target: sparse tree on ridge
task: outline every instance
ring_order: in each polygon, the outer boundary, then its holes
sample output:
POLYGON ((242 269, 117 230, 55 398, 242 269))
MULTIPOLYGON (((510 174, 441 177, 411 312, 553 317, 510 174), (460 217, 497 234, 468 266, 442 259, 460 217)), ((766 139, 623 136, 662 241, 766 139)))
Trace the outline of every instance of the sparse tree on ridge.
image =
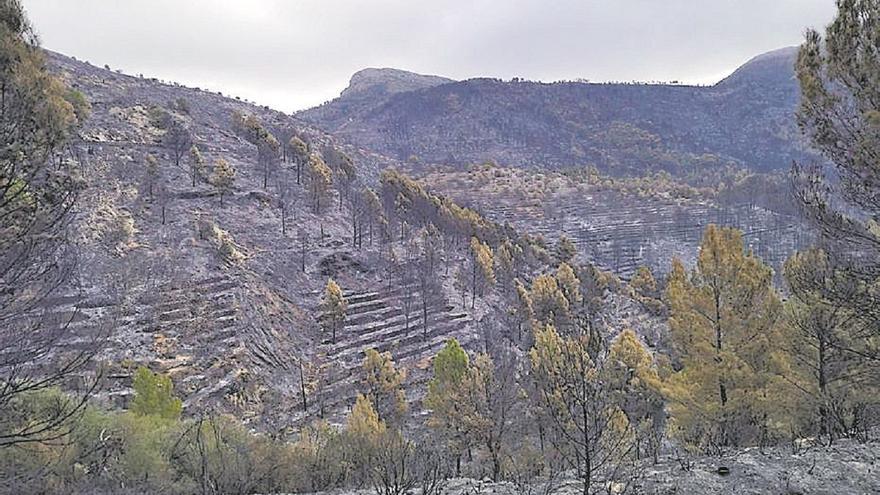
POLYGON ((300 268, 302 273, 306 273, 306 254, 309 247, 309 236, 307 231, 303 228, 299 228, 297 235, 300 247, 300 268))
POLYGON ((263 190, 267 189, 270 176, 273 172, 277 170, 278 166, 280 147, 278 140, 270 133, 266 130, 260 137, 256 144, 258 149, 258 162, 263 171, 263 190))
POLYGON ((190 155, 189 160, 189 171, 191 179, 192 188, 196 186, 197 179, 204 177, 206 173, 206 162, 204 157, 196 144, 193 144, 189 151, 190 155))
POLYGON ((288 145, 290 152, 290 158, 295 165, 296 173, 296 183, 300 185, 302 181, 303 169, 308 163, 310 157, 308 145, 298 136, 294 135, 289 140, 288 145))
POLYGON ((477 294, 483 295, 488 289, 495 285, 496 279, 495 279, 493 255, 491 248, 485 243, 473 236, 470 243, 471 265, 471 286, 472 296, 471 307, 474 308, 477 294))
POLYGON ((175 166, 179 167, 181 158, 190 150, 193 144, 192 136, 189 130, 183 123, 176 119, 172 118, 168 127, 162 137, 162 144, 167 148, 174 160, 175 166))
POLYGON ((429 333, 429 305, 442 296, 442 288, 439 284, 436 270, 438 234, 431 224, 429 227, 423 230, 421 241, 421 251, 414 265, 415 277, 417 282, 421 305, 423 338, 427 340, 429 333))
POLYGON ((320 213, 321 209, 322 200, 328 192, 332 182, 332 172, 321 157, 316 154, 312 154, 308 160, 309 170, 308 179, 312 200, 313 209, 315 213, 320 213))
POLYGON ((414 291, 417 281, 418 276, 415 259, 418 248, 411 242, 405 246, 404 259, 398 259, 395 255, 390 262, 393 274, 400 292, 399 297, 404 317, 405 331, 406 335, 409 335, 412 322, 411 318, 416 300, 416 295, 414 291))
POLYGON ((365 219, 368 214, 364 195, 359 193, 350 194, 347 194, 348 201, 349 219, 351 227, 352 243, 352 247, 362 248, 363 234, 365 219))
POLYGON ((212 184, 214 185, 218 192, 220 197, 220 204, 222 208, 224 196, 232 191, 235 182, 236 172, 234 168, 230 165, 228 161, 222 158, 218 158, 215 163, 214 170, 211 179, 212 184))
POLYGON ((298 197, 294 193, 286 177, 286 174, 282 174, 282 178, 279 180, 277 202, 281 219, 281 224, 282 236, 286 238, 287 232, 288 217, 293 210, 294 216, 294 222, 296 222, 295 208, 297 204, 298 197))
POLYGON ((161 222, 162 226, 166 224, 166 217, 168 205, 171 199, 171 193, 168 187, 167 180, 160 178, 157 188, 156 197, 157 195, 157 200, 160 210, 161 222))
POLYGON ((144 170, 145 176, 145 181, 147 185, 148 193, 151 199, 154 197, 154 189, 160 178, 161 173, 158 161, 155 156, 151 154, 147 154, 144 161, 145 166, 144 170))
MULTIPOLYGON (((373 246, 373 239, 374 227, 379 227, 381 232, 387 232, 388 221, 382 208, 381 201, 375 191, 369 188, 364 188, 363 195, 364 211, 368 224, 368 233, 369 245, 373 246)), ((382 238, 385 238, 384 233, 382 238)))

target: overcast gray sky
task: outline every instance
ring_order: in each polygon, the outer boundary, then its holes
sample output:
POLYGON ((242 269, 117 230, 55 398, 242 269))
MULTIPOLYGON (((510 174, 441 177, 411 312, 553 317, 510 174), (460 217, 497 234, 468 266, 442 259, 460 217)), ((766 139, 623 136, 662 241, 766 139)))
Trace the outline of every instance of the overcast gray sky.
POLYGON ((22 0, 46 48, 102 65, 237 95, 286 111, 310 107, 339 95, 353 72, 365 67, 393 67, 461 79, 480 76, 551 81, 563 79, 618 80, 674 80, 712 84, 758 53, 799 43, 806 26, 822 28, 834 17, 834 0, 287 0, 22 0))

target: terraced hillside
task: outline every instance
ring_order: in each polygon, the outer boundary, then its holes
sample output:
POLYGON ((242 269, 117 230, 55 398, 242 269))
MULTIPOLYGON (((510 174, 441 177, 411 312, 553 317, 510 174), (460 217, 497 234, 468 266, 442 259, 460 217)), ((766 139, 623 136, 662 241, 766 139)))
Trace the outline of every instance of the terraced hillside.
POLYGON ((408 370, 406 388, 410 402, 417 403, 423 392, 423 386, 429 378, 428 367, 431 359, 450 338, 456 338, 464 347, 471 347, 477 337, 473 330, 468 313, 452 304, 441 294, 430 294, 422 308, 420 289, 414 286, 404 288, 386 284, 372 291, 345 291, 348 308, 343 328, 339 330, 335 341, 326 335, 317 349, 321 377, 317 387, 317 397, 308 408, 306 418, 327 417, 341 422, 340 413, 353 403, 356 394, 363 391, 362 386, 365 376, 362 366, 366 350, 374 349, 380 352, 390 352, 394 362, 408 370), (415 301, 420 301, 416 309, 415 301))
MULTIPOLYGON (((347 146, 289 116, 210 92, 117 73, 55 54, 49 54, 55 71, 90 100, 93 113, 71 147, 83 167, 85 186, 76 215, 78 263, 69 283, 37 310, 73 332, 69 350, 101 338, 105 344, 91 368, 102 369, 107 380, 100 396, 121 406, 128 402, 133 373, 140 364, 171 375, 187 411, 229 412, 260 427, 285 429, 319 413, 313 407, 305 416, 300 408, 303 381, 322 382, 323 414, 339 414, 354 396, 364 349, 388 350, 406 366, 422 366, 448 337, 471 338, 470 318, 452 306, 444 290, 432 295, 424 309, 429 321, 425 329, 414 307, 407 327, 399 288, 383 283, 386 248, 373 243, 353 248, 349 209, 342 206, 339 187, 329 190, 321 211, 314 210, 310 189, 293 181, 293 164, 282 160, 264 188, 257 149, 233 128, 232 111, 254 116, 280 138, 295 133, 309 142, 312 150, 342 149, 354 159, 359 183, 376 183, 378 169, 395 162, 385 157, 347 146), (192 180, 187 154, 177 164, 154 121, 157 108, 185 124, 205 159, 207 172, 192 180), (351 304, 346 326, 336 342, 328 342, 318 319, 321 291, 330 276, 346 288, 351 304), (236 170, 234 184, 221 203, 209 174, 222 157, 236 170), (285 213, 279 207, 284 184, 292 185, 285 193, 285 213), (157 171, 149 171, 147 155, 157 158, 157 171)), ((415 385, 425 380, 417 370, 409 375, 415 385)), ((418 296, 418 290, 408 289, 407 296, 418 296)))
POLYGON ((425 184, 463 204, 471 206, 496 222, 509 224, 521 231, 543 236, 546 240, 555 242, 562 233, 573 240, 584 259, 627 279, 640 266, 644 265, 659 273, 668 271, 672 257, 676 256, 689 264, 694 263, 701 238, 706 226, 712 223, 736 227, 743 231, 746 245, 779 272, 784 261, 792 252, 807 247, 814 237, 798 217, 749 203, 728 204, 711 197, 671 197, 666 193, 652 195, 619 188, 612 185, 579 183, 559 174, 536 174, 510 169, 484 166, 460 173, 446 171, 429 174, 422 180, 425 184))

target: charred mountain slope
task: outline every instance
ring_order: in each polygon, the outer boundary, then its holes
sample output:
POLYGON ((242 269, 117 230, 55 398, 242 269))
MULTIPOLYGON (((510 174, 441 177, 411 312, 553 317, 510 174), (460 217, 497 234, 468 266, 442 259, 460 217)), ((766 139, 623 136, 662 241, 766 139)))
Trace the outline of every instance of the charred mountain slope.
POLYGON ((105 400, 124 407, 130 397, 132 372, 141 364, 171 376, 187 410, 227 412, 266 428, 286 428, 315 413, 314 396, 326 396, 327 407, 344 406, 353 398, 365 347, 378 347, 414 361, 430 355, 453 333, 469 331, 469 321, 448 304, 442 291, 431 300, 432 338, 425 342, 401 339, 398 290, 384 283, 379 244, 353 248, 349 212, 340 205, 339 193, 331 188, 320 212, 313 211, 309 187, 295 183, 291 163, 279 163, 264 188, 257 147, 236 133, 232 112, 252 115, 281 140, 294 133, 308 141, 312 150, 342 149, 356 162, 358 178, 367 184, 376 182, 379 171, 395 161, 342 144, 290 116, 212 92, 115 72, 51 52, 50 65, 71 87, 85 94, 93 110, 78 138, 70 144, 83 169, 84 189, 75 213, 78 266, 69 284, 39 309, 69 324, 77 339, 69 345, 87 345, 95 335, 106 336, 106 344, 94 366, 103 368, 108 381, 101 395, 105 400), (318 304, 328 277, 333 277, 351 300, 351 314, 343 338, 330 344, 320 328, 318 304), (178 162, 163 141, 164 130, 156 122, 157 114, 169 115, 187 127, 205 159, 204 172, 193 182, 188 152, 178 162), (221 201, 210 177, 220 158, 235 168, 234 185, 221 201), (286 233, 282 229, 279 193, 287 185, 286 233), (311 395, 308 412, 300 409, 302 388, 311 395), (156 159, 155 171, 150 169, 148 155, 156 159))
POLYGON ((792 160, 808 157, 792 116, 799 97, 793 70, 796 48, 786 48, 755 57, 728 78, 711 87, 650 84, 597 84, 574 82, 545 83, 476 79, 419 87, 410 91, 365 93, 348 91, 325 105, 298 113, 299 117, 327 131, 358 144, 402 160, 460 165, 492 160, 504 165, 554 168, 592 164, 609 173, 639 175, 660 169, 679 174, 698 174, 706 167, 718 167, 732 163, 761 172, 789 167, 792 160))

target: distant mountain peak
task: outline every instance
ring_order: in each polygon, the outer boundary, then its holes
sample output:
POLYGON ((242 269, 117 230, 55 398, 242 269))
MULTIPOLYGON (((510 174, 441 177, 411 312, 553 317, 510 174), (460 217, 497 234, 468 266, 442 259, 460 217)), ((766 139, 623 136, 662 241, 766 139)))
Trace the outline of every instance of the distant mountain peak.
POLYGON ((772 50, 756 56, 751 59, 747 63, 751 62, 776 59, 790 59, 795 58, 799 49, 799 45, 793 45, 772 50))
POLYGON ((341 94, 342 97, 368 93, 373 94, 379 93, 392 94, 411 91, 440 85, 455 81, 448 78, 432 75, 425 75, 394 68, 365 68, 353 74, 350 80, 349 85, 341 94))
POLYGON ((796 60, 799 46, 790 46, 771 51, 755 56, 739 67, 730 75, 718 83, 717 87, 726 87, 752 83, 766 83, 785 84, 794 77, 794 64, 796 60))

